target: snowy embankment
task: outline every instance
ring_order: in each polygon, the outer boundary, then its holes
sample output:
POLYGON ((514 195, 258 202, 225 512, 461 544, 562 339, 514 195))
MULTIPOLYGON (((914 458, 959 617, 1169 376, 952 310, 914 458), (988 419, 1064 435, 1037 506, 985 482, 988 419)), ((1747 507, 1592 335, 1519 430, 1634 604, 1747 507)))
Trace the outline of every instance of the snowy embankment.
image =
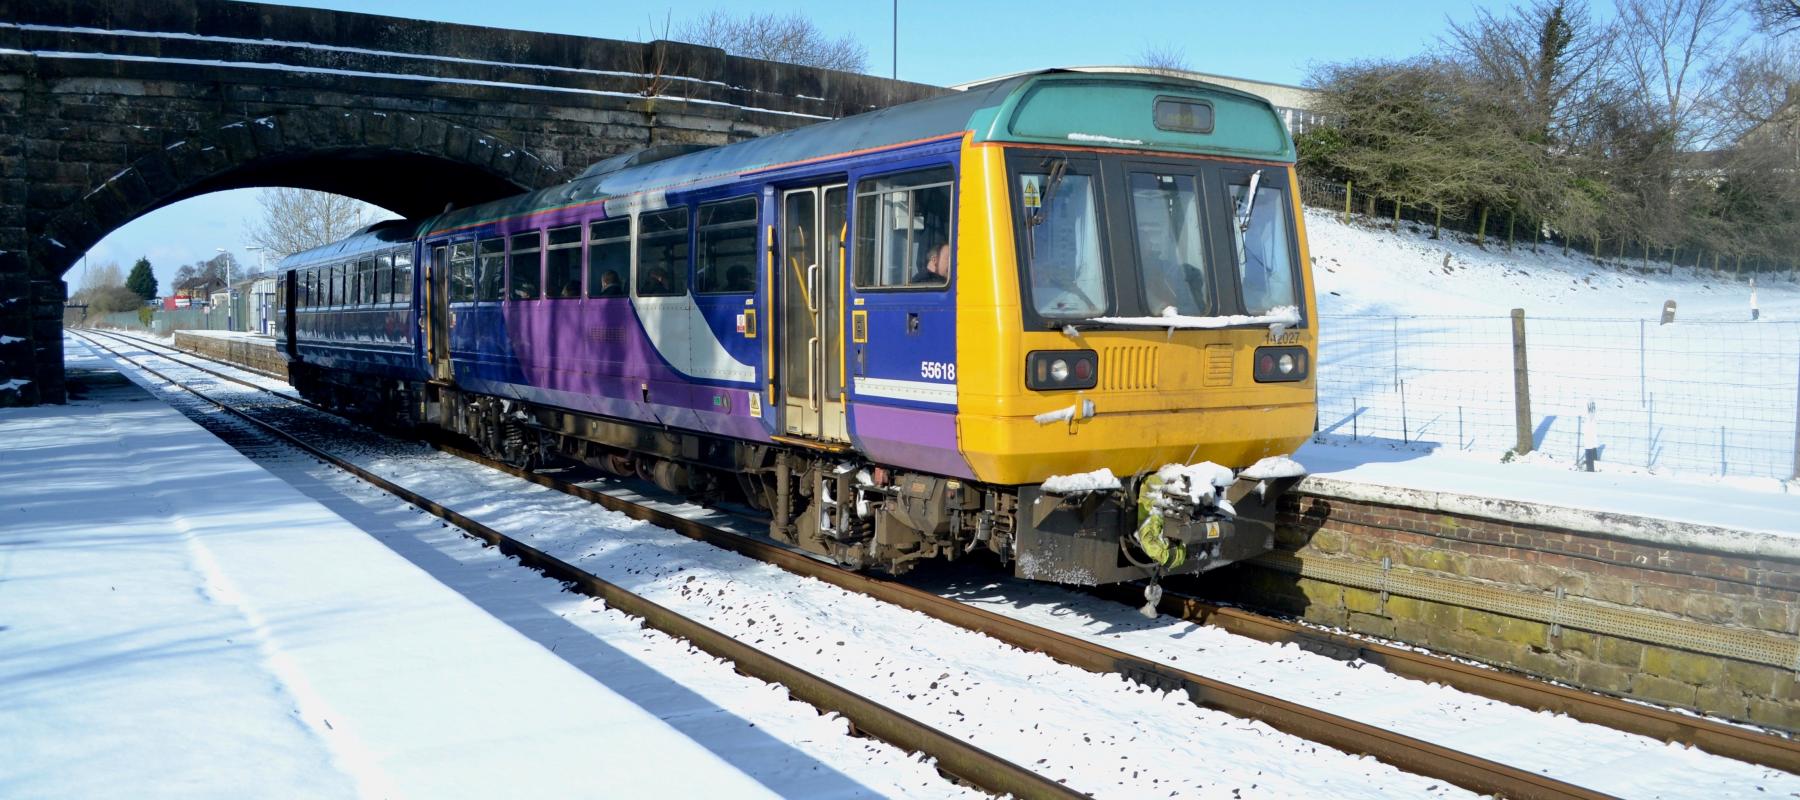
MULTIPOLYGON (((1291 765, 1256 774, 1282 759, 1291 741, 1255 724, 1222 718, 1100 676, 1087 676, 1004 647, 996 659, 990 642, 748 561, 475 466, 351 433, 368 461, 440 486, 468 508, 522 526, 557 553, 649 593, 667 606, 696 611, 714 625, 798 662, 809 662, 849 683, 877 686, 916 715, 1032 763, 1106 796, 1200 790, 1202 796, 1257 796, 1248 786, 1280 796, 1303 790, 1290 770, 1326 769, 1313 779, 1345 795, 1343 780, 1381 780, 1382 772, 1344 765, 1308 750, 1291 765), (999 721, 981 710, 1000 708, 1024 712, 999 721), (1138 741, 1116 742, 1126 731, 1138 741)), ((1799 778, 1545 713, 1533 712, 1442 687, 1428 686, 1378 670, 1165 618, 1144 621, 1129 608, 1053 587, 979 578, 966 582, 947 569, 943 592, 991 610, 1134 653, 1150 661, 1191 669, 1312 706, 1623 796, 1697 798, 1800 792, 1799 778)), ((377 535, 423 567, 415 537, 450 547, 457 535, 426 520, 422 530, 377 535)), ((1294 471, 1290 462, 1272 458, 1250 470, 1271 478, 1294 471)), ((364 487, 366 514, 343 511, 352 520, 381 513, 383 496, 364 487)), ((509 562, 493 556, 495 572, 465 582, 491 587, 509 562)), ((1391 796, 1417 793, 1422 787, 1407 780, 1383 788, 1391 796)), ((580 652, 580 637, 558 637, 558 653, 580 652)), ((1103 475, 1069 476, 1080 487, 1104 483, 1103 475)), ((571 597, 570 610, 599 605, 571 597)))
POLYGON ((1405 225, 1401 233, 1309 209, 1307 223, 1320 315, 1319 393, 1321 434, 1312 445, 1376 445, 1369 453, 1331 455, 1329 461, 1418 461, 1426 478, 1432 461, 1455 455, 1494 465, 1517 443, 1512 308, 1525 309, 1533 452, 1525 460, 1564 477, 1592 451, 1601 470, 1685 477, 1725 477, 1739 488, 1780 492, 1796 470, 1796 410, 1800 394, 1800 288, 1785 275, 1766 274, 1754 291, 1760 319, 1751 321, 1752 291, 1748 281, 1687 267, 1604 265, 1587 256, 1490 241, 1485 249, 1463 239, 1431 240, 1428 231, 1405 225), (1674 301, 1673 323, 1662 324, 1663 307, 1674 301))

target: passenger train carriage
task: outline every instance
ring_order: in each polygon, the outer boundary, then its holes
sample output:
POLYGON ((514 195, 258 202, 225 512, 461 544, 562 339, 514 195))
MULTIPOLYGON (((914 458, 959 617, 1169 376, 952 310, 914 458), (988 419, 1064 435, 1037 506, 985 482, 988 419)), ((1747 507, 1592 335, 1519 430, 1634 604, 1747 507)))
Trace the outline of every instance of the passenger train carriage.
POLYGON ((419 221, 393 221, 285 261, 283 351, 298 389, 347 409, 442 427, 516 463, 560 454, 685 493, 729 492, 770 513, 772 536, 851 565, 902 571, 918 559, 991 550, 1024 577, 1089 584, 1204 571, 1269 549, 1275 498, 1296 477, 1263 458, 1292 452, 1314 428, 1314 301, 1293 176, 1294 148, 1270 103, 1227 88, 1170 77, 1121 72, 1051 71, 1014 76, 945 96, 722 147, 658 147, 599 162, 568 184, 419 221))

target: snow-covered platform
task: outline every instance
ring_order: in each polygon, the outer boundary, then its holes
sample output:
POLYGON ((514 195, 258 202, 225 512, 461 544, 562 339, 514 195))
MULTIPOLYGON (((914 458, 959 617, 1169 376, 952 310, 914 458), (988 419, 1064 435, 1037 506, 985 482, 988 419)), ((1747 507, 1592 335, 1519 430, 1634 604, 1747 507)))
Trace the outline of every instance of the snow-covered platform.
POLYGON ((228 331, 183 330, 172 333, 173 344, 177 348, 211 358, 225 361, 286 379, 287 364, 277 351, 275 338, 264 334, 228 331))
MULTIPOLYGON (((334 797, 565 796, 767 796, 772 789, 700 741, 472 602, 321 504, 251 461, 72 342, 68 352, 71 404, 0 411, 0 746, 0 797, 85 797, 113 795, 334 797)), ((391 514, 414 517, 396 501, 391 514)))

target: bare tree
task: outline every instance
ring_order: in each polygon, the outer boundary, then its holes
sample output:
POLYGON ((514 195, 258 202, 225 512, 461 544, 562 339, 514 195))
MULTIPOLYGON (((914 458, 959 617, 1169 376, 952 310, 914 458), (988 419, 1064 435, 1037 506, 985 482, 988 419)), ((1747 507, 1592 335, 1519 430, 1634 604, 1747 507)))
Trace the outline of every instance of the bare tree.
POLYGON ((685 22, 676 31, 675 36, 683 41, 723 49, 735 55, 814 67, 852 72, 864 72, 867 66, 867 48, 852 35, 831 38, 802 14, 751 13, 740 15, 717 9, 699 18, 685 22))
POLYGON ((1725 58, 1738 44, 1733 28, 1739 8, 1729 0, 1615 0, 1618 12, 1620 69, 1629 89, 1661 127, 1674 136, 1677 148, 1688 149, 1714 138, 1697 110, 1712 102, 1723 76, 1712 66, 1725 58))
POLYGON ((1448 55, 1478 79, 1491 84, 1499 96, 1518 103, 1520 133, 1547 143, 1567 140, 1591 112, 1594 95, 1603 86, 1615 39, 1614 31, 1593 21, 1584 4, 1557 0, 1535 0, 1530 5, 1515 7, 1509 15, 1500 16, 1481 8, 1469 23, 1452 22, 1443 43, 1448 55))
POLYGON ((88 268, 84 277, 82 287, 70 297, 72 304, 87 306, 91 313, 104 313, 133 310, 144 305, 144 299, 126 287, 123 272, 117 263, 110 262, 88 268))
POLYGON ((1762 46, 1745 49, 1716 67, 1720 74, 1719 89, 1704 109, 1710 124, 1726 140, 1740 143, 1744 137, 1776 120, 1792 102, 1800 98, 1800 55, 1794 49, 1766 41, 1762 46))
POLYGON ((1136 65, 1161 72, 1170 73, 1187 72, 1191 70, 1184 48, 1171 43, 1154 44, 1146 44, 1136 57, 1136 65))
POLYGON ((282 187, 261 190, 258 195, 261 218, 248 224, 250 241, 267 250, 273 257, 283 257, 344 238, 376 219, 376 211, 367 204, 348 197, 322 192, 282 187))
POLYGON ((1780 36, 1800 29, 1800 0, 1747 0, 1747 6, 1754 17, 1760 29, 1773 35, 1780 36))

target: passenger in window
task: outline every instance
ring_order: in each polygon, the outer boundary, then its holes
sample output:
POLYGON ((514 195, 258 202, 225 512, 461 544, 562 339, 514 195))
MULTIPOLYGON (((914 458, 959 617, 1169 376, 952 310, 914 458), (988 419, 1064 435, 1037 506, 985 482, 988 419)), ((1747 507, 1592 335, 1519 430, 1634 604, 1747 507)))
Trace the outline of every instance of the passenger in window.
POLYGON ((640 294, 651 295, 671 293, 671 284, 668 269, 661 267, 652 267, 645 279, 644 284, 640 288, 640 294))
POLYGON ((950 268, 950 245, 946 242, 936 242, 926 248, 927 256, 925 261, 909 282, 915 285, 947 284, 950 268))
POLYGON ((619 296, 623 294, 623 289, 620 277, 615 270, 607 270, 601 276, 596 296, 619 296))

